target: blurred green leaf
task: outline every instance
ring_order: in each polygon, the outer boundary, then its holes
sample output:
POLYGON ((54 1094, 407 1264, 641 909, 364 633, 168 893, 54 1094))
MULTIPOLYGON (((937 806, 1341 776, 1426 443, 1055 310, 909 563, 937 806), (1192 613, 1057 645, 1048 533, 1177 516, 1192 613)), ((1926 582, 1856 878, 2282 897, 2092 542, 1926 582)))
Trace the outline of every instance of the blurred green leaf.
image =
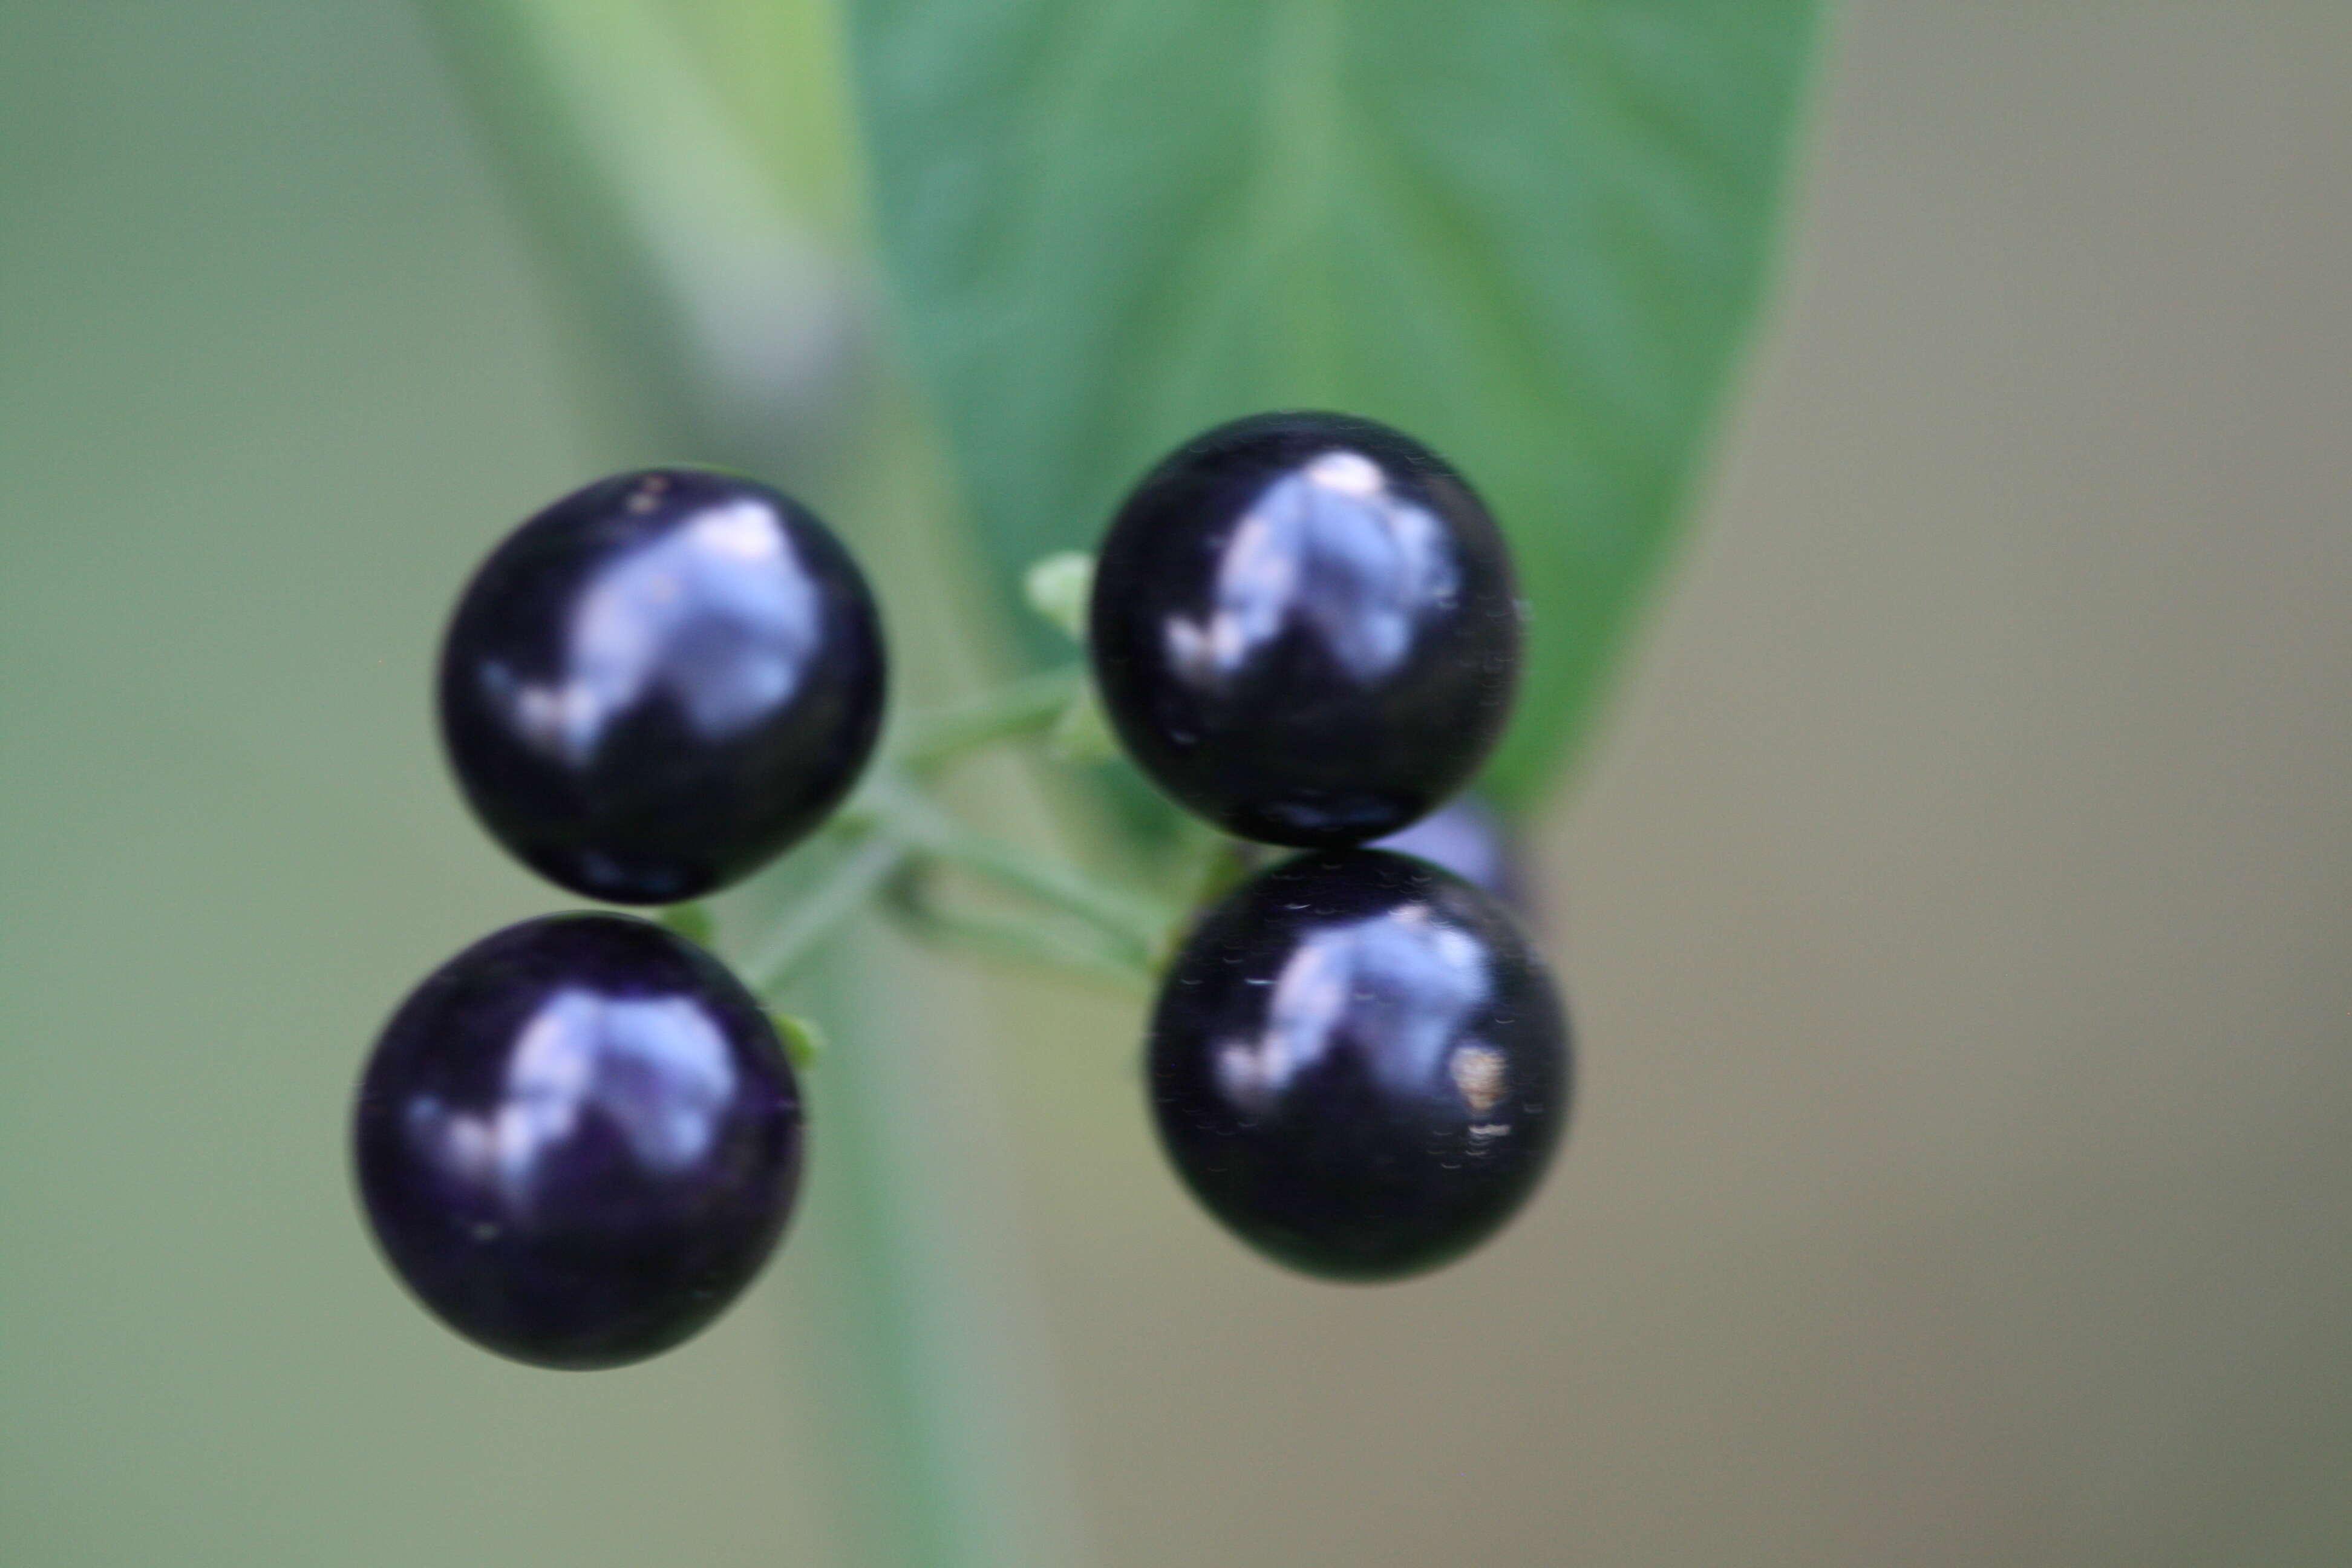
MULTIPOLYGON (((1511 804, 1533 798, 1584 726, 1609 661, 1659 563, 1766 268, 1776 199, 1813 37, 1811 0, 850 0, 850 19, 882 232, 915 347, 937 397, 1006 608, 1017 609, 1024 566, 1048 550, 1092 547, 1123 489, 1167 447, 1216 420, 1272 406, 1328 406, 1392 421, 1444 451, 1480 485, 1515 538, 1532 612, 1529 681, 1488 788, 1511 804)), ((1036 657, 1058 654, 1044 627, 1024 626, 1036 657)))

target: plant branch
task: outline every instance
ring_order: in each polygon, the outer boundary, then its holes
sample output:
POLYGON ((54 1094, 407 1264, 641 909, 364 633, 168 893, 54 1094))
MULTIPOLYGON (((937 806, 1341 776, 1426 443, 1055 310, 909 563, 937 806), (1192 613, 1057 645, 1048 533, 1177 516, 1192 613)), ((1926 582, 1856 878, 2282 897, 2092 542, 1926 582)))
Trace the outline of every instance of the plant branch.
POLYGON ((951 907, 939 897, 924 867, 909 864, 890 879, 884 890, 885 906, 911 933, 930 943, 1113 982, 1131 990, 1150 983, 1150 970, 1136 961, 1125 945, 1089 931, 1082 936, 1048 924, 976 909, 951 907))
POLYGON ((863 840, 855 842, 844 859, 772 931, 746 964, 755 990, 765 995, 782 984, 903 864, 910 848, 904 839, 882 826, 866 827, 863 840))
POLYGON ((1177 917, 1156 900, 1099 881, 1077 868, 1041 858, 1029 850, 971 832, 950 817, 901 774, 879 769, 866 794, 872 810, 923 853, 1084 921, 1120 944, 1144 965, 1155 962, 1177 917))
POLYGON ((626 418, 709 458, 758 466, 785 443, 829 425, 861 333, 843 270, 792 215, 669 20, 646 0, 419 0, 478 120, 485 129, 562 288, 572 295, 620 370, 606 391, 627 396, 626 418))
POLYGON ((1084 665, 1074 663, 1033 674, 942 710, 908 718, 891 745, 891 760, 909 771, 928 770, 963 752, 1007 738, 1049 731, 1087 689, 1084 665))

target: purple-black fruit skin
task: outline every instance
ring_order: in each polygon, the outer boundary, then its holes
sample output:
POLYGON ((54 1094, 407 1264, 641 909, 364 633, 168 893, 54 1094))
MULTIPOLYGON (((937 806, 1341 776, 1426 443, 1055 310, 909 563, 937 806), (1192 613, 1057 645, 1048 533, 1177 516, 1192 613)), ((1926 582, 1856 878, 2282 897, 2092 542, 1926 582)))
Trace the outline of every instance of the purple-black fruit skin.
POLYGON ((887 670, 879 612, 854 560, 812 511, 751 479, 698 469, 667 468, 616 475, 562 498, 529 520, 493 552, 464 591, 443 641, 437 705, 445 748, 465 796, 488 832, 525 864, 561 887, 604 902, 648 905, 691 900, 742 879, 813 830, 847 795, 871 755, 882 727, 887 670))
POLYGON ((493 933, 449 960, 410 994, 385 1027, 362 1074, 354 1119, 354 1166, 362 1206, 384 1257, 418 1299, 454 1331, 500 1354, 541 1367, 592 1370, 635 1363, 679 1344, 720 1314, 755 1277, 784 1231, 799 1184, 803 1146, 803 1106, 793 1073, 764 1010, 719 963, 684 938, 632 916, 587 913, 541 917, 493 933))
POLYGON ((1542 1179, 1568 1121, 1572 1086, 1569 1027, 1547 969, 1501 906, 1474 887, 1424 861, 1374 849, 1306 853, 1258 873, 1203 916, 1169 970, 1151 1020, 1146 1054, 1152 1112, 1164 1148, 1186 1185, 1224 1226, 1271 1258, 1313 1275, 1363 1281, 1398 1279, 1441 1266, 1479 1244, 1515 1215, 1542 1179))
POLYGON ((1505 730, 1521 665, 1521 614, 1507 544, 1483 503, 1460 474, 1407 436, 1370 421, 1328 413, 1255 416, 1213 429, 1171 454, 1139 482, 1113 520, 1097 559, 1089 613, 1088 649, 1105 711, 1129 757, 1160 787, 1193 812, 1240 837, 1297 847, 1326 847, 1377 840, 1432 811, 1467 783, 1505 730))

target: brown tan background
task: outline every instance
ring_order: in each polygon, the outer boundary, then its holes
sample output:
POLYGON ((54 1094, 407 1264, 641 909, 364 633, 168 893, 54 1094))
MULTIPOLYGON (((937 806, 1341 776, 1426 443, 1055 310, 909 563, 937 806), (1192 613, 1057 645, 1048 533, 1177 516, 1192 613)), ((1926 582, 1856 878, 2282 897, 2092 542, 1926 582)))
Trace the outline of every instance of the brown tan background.
MULTIPOLYGON (((1583 779, 1541 832, 1550 934, 1582 1033, 1582 1107, 1564 1164, 1525 1222, 1471 1263, 1412 1288, 1348 1292, 1283 1278, 1224 1242, 1159 1169, 1128 1065, 1133 1006, 1111 998, 950 977, 905 1023, 911 1067, 969 1087, 975 1189, 1007 1206, 965 1243, 1032 1266, 1011 1306, 1030 1350, 1005 1375, 1055 1384, 1087 1560, 1106 1565, 2341 1564, 2352 1550, 2352 10, 2335 4, 1864 2, 1843 10, 1780 306, 1706 491, 1705 515, 1583 779)), ((410 16, 397 4, 15 4, 0 11, 0 1552, 9 1565, 840 1563, 844 1439, 811 1413, 832 1353, 797 1248, 707 1341, 641 1372, 566 1379, 501 1366, 440 1335, 386 1281, 353 1221, 340 1169, 341 1097, 383 1008, 445 952, 545 898, 476 843, 436 771, 419 675, 451 585, 493 529, 594 464, 518 232, 410 16)))

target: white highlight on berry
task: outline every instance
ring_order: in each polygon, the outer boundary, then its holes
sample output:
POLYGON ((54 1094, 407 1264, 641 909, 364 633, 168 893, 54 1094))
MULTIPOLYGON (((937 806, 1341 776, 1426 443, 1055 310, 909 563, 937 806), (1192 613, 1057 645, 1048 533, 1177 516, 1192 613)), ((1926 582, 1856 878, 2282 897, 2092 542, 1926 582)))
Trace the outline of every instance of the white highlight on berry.
POLYGON ((1307 619, 1346 675, 1368 686, 1393 670, 1412 647, 1416 620, 1427 607, 1450 603, 1459 592, 1458 574, 1443 522, 1429 510, 1392 493, 1380 467, 1360 453, 1335 448, 1272 483, 1237 524, 1222 554, 1208 613, 1198 619, 1172 616, 1163 628, 1167 658, 1180 678, 1199 688, 1223 684, 1297 618, 1307 619))
POLYGON ((529 1184, 547 1149, 577 1136, 584 1120, 600 1119, 619 1133, 637 1164, 654 1174, 676 1173, 703 1158, 713 1143, 736 1085, 736 1071, 723 1036, 692 999, 683 996, 617 1000, 578 989, 551 994, 526 1025, 507 1067, 500 1102, 486 1116, 450 1111, 436 1099, 422 1098, 408 1110, 409 1132, 428 1157, 471 1182, 499 1190, 512 1213, 527 1213, 533 1197, 529 1184))
POLYGON ((1293 1079, 1315 1067, 1346 1040, 1362 1042, 1364 1064, 1388 1086, 1408 1095, 1430 1084, 1445 1060, 1456 1088, 1469 1080, 1494 1093, 1473 1111, 1482 1116, 1502 1095, 1502 1053, 1476 1042, 1458 1043, 1464 1023, 1490 995, 1490 983, 1479 944, 1470 934, 1435 919, 1427 905, 1409 904, 1380 916, 1317 929, 1307 934, 1276 979, 1264 1026, 1255 1038, 1223 1042, 1216 1049, 1215 1070, 1219 1087, 1234 1105, 1251 1115, 1267 1111, 1293 1079))
POLYGON ((526 683, 500 666, 484 671, 493 697, 509 704, 520 732, 539 749, 575 764, 591 761, 614 719, 639 704, 656 687, 679 707, 698 736, 719 741, 756 722, 797 689, 820 632, 814 589, 779 517, 765 502, 744 498, 712 509, 649 544, 601 575, 578 604, 566 632, 565 679, 526 683))

